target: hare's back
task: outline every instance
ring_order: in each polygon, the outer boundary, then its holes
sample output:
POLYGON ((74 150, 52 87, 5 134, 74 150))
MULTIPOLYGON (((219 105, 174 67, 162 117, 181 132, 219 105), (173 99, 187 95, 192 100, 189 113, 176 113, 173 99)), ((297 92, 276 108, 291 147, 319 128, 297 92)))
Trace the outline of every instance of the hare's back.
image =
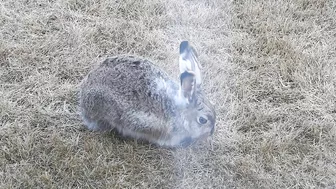
POLYGON ((146 89, 149 87, 154 87, 153 83, 154 85, 159 80, 164 81, 166 84, 172 81, 170 77, 166 73, 153 63, 146 59, 139 57, 133 56, 129 56, 123 55, 125 56, 119 56, 107 58, 100 66, 100 69, 105 71, 104 77, 106 81, 110 81, 109 85, 115 87, 116 85, 127 86, 134 91, 137 89, 146 89))
POLYGON ((151 104, 157 106, 168 99, 171 94, 167 94, 167 89, 170 91, 178 91, 178 84, 172 80, 166 73, 157 66, 151 62, 149 60, 133 56, 117 56, 108 58, 95 70, 90 73, 86 81, 86 85, 90 88, 98 86, 108 92, 113 97, 133 105, 137 106, 141 104, 151 104))

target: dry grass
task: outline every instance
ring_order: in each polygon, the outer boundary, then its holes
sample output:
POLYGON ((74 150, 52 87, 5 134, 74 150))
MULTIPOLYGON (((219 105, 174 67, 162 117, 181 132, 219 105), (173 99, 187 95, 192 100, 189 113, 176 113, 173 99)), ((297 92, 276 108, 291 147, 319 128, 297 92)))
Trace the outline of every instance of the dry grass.
POLYGON ((336 188, 336 182, 336 13, 336 3, 332 0, 272 0, 266 1, 182 0, 125 1, 51 0, 13 1, 5 0, 0 3, 0 184, 0 188, 237 188, 336 188), (89 71, 108 55, 130 53, 148 57, 169 73, 177 75, 178 45, 182 39, 188 39, 194 44, 207 71, 205 75, 205 90, 216 104, 218 115, 217 127, 212 148, 206 143, 183 149, 170 150, 158 148, 131 140, 123 140, 112 134, 100 134, 87 131, 77 115, 77 85, 89 71))

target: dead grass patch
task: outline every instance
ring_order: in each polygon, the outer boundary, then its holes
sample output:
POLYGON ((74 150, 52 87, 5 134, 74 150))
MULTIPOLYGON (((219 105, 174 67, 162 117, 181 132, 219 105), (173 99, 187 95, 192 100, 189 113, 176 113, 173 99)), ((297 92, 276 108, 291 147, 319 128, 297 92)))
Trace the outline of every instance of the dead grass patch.
POLYGON ((266 1, 224 1, 220 0, 180 1, 96 1, 54 0, 44 1, 35 0, 31 1, 3 1, 0 5, 0 113, 0 188, 67 188, 252 188, 332 188, 336 186, 336 119, 336 97, 335 93, 336 77, 336 35, 335 4, 332 0, 266 1), (206 142, 184 149, 164 149, 128 139, 122 139, 116 135, 89 132, 83 126, 77 111, 78 84, 87 73, 108 55, 131 53, 150 58, 172 75, 177 75, 178 45, 184 39, 190 40, 195 46, 205 67, 205 90, 216 105, 218 116, 216 132, 211 145, 206 142))

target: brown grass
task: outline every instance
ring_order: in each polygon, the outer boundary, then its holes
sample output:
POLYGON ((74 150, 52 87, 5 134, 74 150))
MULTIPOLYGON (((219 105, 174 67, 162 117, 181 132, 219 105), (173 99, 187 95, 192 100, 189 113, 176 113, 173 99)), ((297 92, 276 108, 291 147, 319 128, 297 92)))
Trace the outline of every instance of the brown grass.
POLYGON ((3 0, 0 6, 0 188, 299 188, 336 188, 336 3, 332 0, 271 0, 267 1, 183 0, 124 1, 52 0, 13 1, 3 0), (116 135, 90 132, 85 129, 77 113, 77 100, 78 84, 87 73, 108 55, 124 53, 136 54, 150 58, 168 72, 177 76, 178 44, 183 39, 190 40, 195 46, 206 69, 205 78, 205 89, 212 101, 216 103, 218 115, 217 126, 212 146, 205 142, 185 149, 168 150, 131 140, 123 140, 116 135))

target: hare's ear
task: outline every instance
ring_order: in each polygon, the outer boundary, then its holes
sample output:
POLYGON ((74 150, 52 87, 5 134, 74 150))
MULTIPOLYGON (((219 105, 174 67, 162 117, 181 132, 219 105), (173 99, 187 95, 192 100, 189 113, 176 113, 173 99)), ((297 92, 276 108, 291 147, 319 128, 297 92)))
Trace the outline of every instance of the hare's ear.
POLYGON ((195 76, 197 86, 201 85, 201 70, 202 68, 198 60, 198 58, 196 50, 190 45, 188 41, 182 41, 180 44, 180 48, 179 67, 181 76, 184 72, 187 72, 195 76))
POLYGON ((187 99, 189 103, 193 101, 194 101, 195 91, 196 88, 195 83, 195 77, 193 73, 190 73, 186 71, 181 74, 180 75, 180 82, 181 88, 180 86, 181 91, 180 91, 183 97, 187 99))

